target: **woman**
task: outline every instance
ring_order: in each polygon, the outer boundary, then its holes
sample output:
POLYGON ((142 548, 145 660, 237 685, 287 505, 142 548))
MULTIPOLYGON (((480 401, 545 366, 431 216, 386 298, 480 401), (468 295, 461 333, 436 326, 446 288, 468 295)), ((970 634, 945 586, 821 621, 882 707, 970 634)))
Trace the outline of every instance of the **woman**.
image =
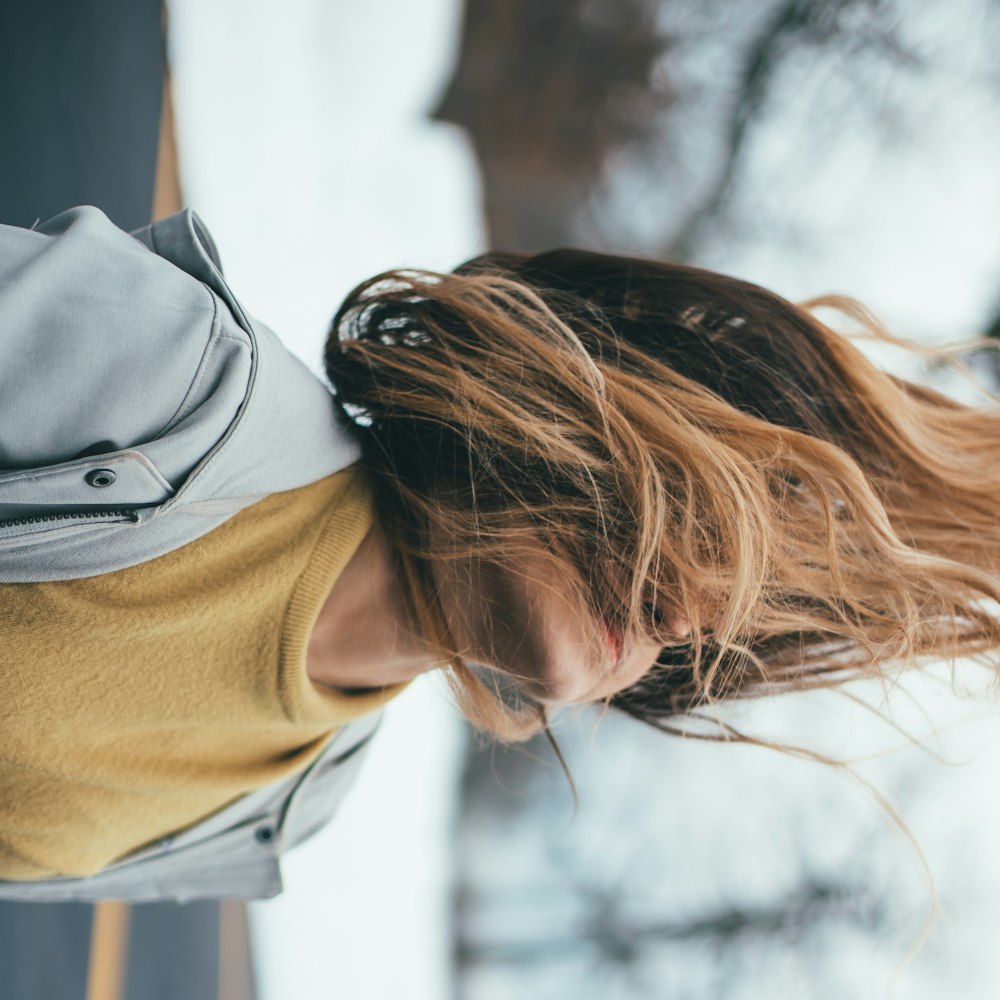
MULTIPOLYGON (((829 685, 885 673, 904 662, 992 653, 1000 646, 1000 522, 998 518, 1000 407, 969 407, 880 370, 811 312, 749 283, 695 268, 580 251, 559 250, 535 255, 486 254, 445 275, 393 272, 360 285, 339 310, 326 346, 326 370, 341 405, 360 423, 365 467, 371 472, 388 549, 395 554, 411 617, 437 639, 470 717, 505 738, 523 738, 544 722, 544 707, 569 701, 602 701, 664 729, 707 702, 829 685), (468 661, 486 664, 525 697, 519 714, 489 696, 468 661)), ((828 298, 811 304, 836 306, 877 336, 886 336, 856 302, 828 298)))
MULTIPOLYGON (((1000 535, 994 505, 1000 409, 969 407, 880 371, 810 313, 756 286, 699 269, 580 251, 482 255, 447 275, 395 271, 361 284, 337 311, 323 355, 332 395, 230 293, 208 231, 190 210, 128 236, 92 208, 67 211, 33 232, 2 227, 0 312, 6 329, 0 491, 0 594, 7 645, 0 744, 0 879, 67 892, 124 895, 145 878, 152 895, 234 894, 203 874, 239 853, 271 844, 273 867, 242 894, 279 892, 276 854, 325 820, 317 812, 290 834, 285 821, 307 778, 338 762, 337 741, 422 672, 443 668, 470 720, 505 739, 522 739, 546 725, 548 710, 569 703, 604 703, 668 730, 708 702, 833 684, 922 659, 993 653, 1000 644, 1000 535), (203 875, 182 885, 149 879, 151 864, 203 875)), ((836 300, 850 314, 876 330, 858 306, 836 300)))

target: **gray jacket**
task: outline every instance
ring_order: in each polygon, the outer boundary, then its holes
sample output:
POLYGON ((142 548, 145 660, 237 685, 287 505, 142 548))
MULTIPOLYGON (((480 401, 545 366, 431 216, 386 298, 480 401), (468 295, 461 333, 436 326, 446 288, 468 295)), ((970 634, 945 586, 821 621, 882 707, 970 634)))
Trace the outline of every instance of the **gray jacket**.
MULTIPOLYGON (((327 389, 269 328, 246 314, 224 280, 216 246, 198 215, 189 209, 129 234, 115 227, 99 209, 86 206, 70 209, 31 230, 0 225, 0 584, 82 578, 137 565, 191 542, 269 494, 307 485, 355 462, 361 455, 327 389)), ((202 822, 91 876, 30 882, 0 881, 0 898, 34 900, 268 898, 281 892, 280 853, 314 833, 330 818, 356 775, 382 713, 377 713, 339 729, 320 757, 305 771, 246 796, 202 822)))

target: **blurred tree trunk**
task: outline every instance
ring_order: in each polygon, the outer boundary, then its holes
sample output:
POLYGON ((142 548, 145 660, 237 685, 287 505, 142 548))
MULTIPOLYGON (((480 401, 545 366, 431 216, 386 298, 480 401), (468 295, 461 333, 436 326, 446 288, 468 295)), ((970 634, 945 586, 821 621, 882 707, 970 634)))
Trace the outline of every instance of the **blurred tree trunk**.
POLYGON ((669 93, 656 82, 654 71, 669 42, 655 28, 656 0, 548 0, 540 4, 529 0, 466 0, 458 63, 448 87, 432 117, 460 125, 468 131, 481 165, 487 221, 494 249, 540 250, 571 241, 573 220, 592 193, 609 153, 645 136, 669 103, 669 93))

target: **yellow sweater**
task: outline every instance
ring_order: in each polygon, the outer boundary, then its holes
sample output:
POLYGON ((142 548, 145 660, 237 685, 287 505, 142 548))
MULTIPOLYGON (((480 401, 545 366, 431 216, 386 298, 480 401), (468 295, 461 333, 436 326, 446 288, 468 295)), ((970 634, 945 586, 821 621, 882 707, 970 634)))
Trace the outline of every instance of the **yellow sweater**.
POLYGON ((371 499, 362 471, 354 466, 304 487, 268 496, 194 542, 141 565, 80 580, 0 585, 0 879, 31 880, 60 875, 88 876, 139 848, 207 817, 246 793, 305 768, 319 754, 338 725, 379 708, 407 685, 354 695, 312 683, 305 670, 306 645, 325 597, 373 521, 371 499))

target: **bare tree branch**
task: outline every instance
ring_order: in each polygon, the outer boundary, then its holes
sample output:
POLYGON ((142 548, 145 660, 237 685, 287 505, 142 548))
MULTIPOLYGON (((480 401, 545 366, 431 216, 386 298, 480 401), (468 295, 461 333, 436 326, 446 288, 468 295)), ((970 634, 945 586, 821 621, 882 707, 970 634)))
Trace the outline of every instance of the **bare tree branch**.
POLYGON ((860 28, 850 23, 848 15, 857 9, 867 9, 869 16, 885 8, 884 0, 786 0, 763 25, 746 50, 733 104, 724 128, 724 153, 711 186, 689 210, 662 251, 663 256, 674 259, 691 259, 700 235, 706 225, 724 212, 743 162, 749 140, 767 107, 774 79, 783 67, 787 56, 805 42, 826 48, 838 44, 855 52, 866 49, 891 58, 897 65, 913 69, 923 68, 923 61, 906 47, 892 29, 873 25, 869 18, 860 28))
MULTIPOLYGON (((740 939, 784 935, 794 938, 820 922, 841 918, 869 931, 882 928, 888 918, 883 904, 863 888, 815 880, 774 902, 756 906, 729 906, 695 919, 632 922, 622 911, 619 896, 592 899, 587 918, 575 932, 520 936, 515 926, 502 940, 495 936, 488 940, 477 939, 465 929, 460 915, 456 923, 455 958, 462 965, 473 963, 537 964, 580 952, 595 951, 613 963, 628 964, 637 960, 643 950, 664 942, 694 942, 731 945, 740 939)), ((467 897, 463 905, 468 908, 475 904, 467 897)))

